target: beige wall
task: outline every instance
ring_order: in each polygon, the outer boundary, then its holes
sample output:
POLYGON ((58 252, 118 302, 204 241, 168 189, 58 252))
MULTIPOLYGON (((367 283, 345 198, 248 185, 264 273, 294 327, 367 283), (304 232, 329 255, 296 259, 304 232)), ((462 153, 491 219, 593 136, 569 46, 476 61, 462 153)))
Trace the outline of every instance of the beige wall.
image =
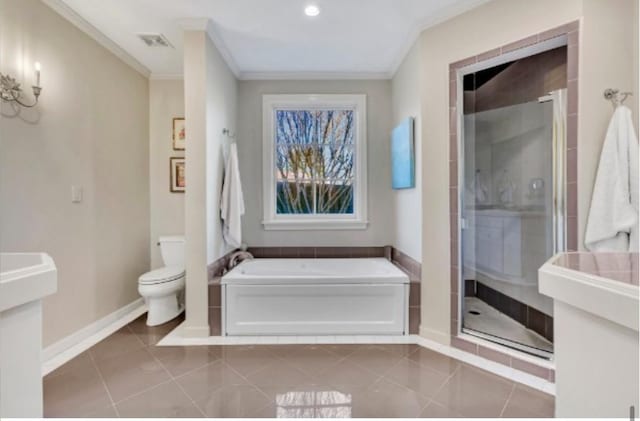
POLYGON ((223 128, 235 129, 236 122, 237 81, 205 31, 188 30, 184 36, 184 68, 185 110, 187 141, 185 170, 187 187, 185 197, 186 271, 186 310, 185 335, 194 337, 209 336, 207 281, 207 265, 223 255, 227 250, 222 239, 219 212, 219 201, 222 177, 222 156, 223 144, 226 140, 222 133, 223 128))
MULTIPOLYGON (((608 88, 618 88, 622 91, 632 91, 637 85, 638 75, 637 71, 638 53, 636 42, 634 38, 638 25, 635 12, 637 0, 583 0, 583 9, 579 77, 578 166, 578 209, 579 247, 584 250, 584 235, 593 186, 602 145, 613 110, 611 104, 603 99, 603 91, 608 88)), ((638 128, 637 111, 635 100, 630 98, 625 104, 631 107, 634 112, 636 132, 638 128)), ((639 95, 636 89, 634 96, 639 95)))
POLYGON ((206 177, 207 183, 207 264, 212 263, 232 249, 226 245, 222 236, 222 227, 219 208, 224 168, 224 158, 230 143, 235 140, 223 134, 223 129, 229 129, 232 133, 237 130, 237 122, 238 82, 221 55, 212 42, 208 38, 207 47, 207 101, 206 105, 207 119, 207 149, 206 153, 207 167, 206 177))
POLYGON ((164 266, 157 243, 159 237, 165 235, 183 235, 185 219, 184 210, 184 193, 171 193, 169 187, 169 157, 184 157, 184 151, 173 150, 172 143, 172 121, 174 117, 184 117, 184 84, 182 80, 150 80, 149 85, 149 147, 150 161, 149 165, 150 207, 150 247, 151 267, 156 268, 164 266))
POLYGON ((639 60, 634 60, 633 73, 636 77, 633 86, 633 98, 629 100, 634 104, 636 111, 634 117, 635 118, 634 122, 636 129, 636 134, 640 128, 640 116, 639 118, 640 110, 640 90, 639 92, 640 84, 639 82, 640 76, 640 2, 634 2, 635 8, 633 15, 635 19, 633 23, 633 38, 634 42, 633 49, 633 53, 639 60))
POLYGON ((41 61, 43 90, 40 104, 36 109, 24 110, 19 117, 8 117, 11 107, 3 103, 0 120, 0 250, 5 251, 45 251, 53 257, 58 268, 58 292, 44 301, 44 346, 49 345, 137 299, 137 277, 149 269, 149 213, 148 80, 125 64, 82 32, 37 0, 0 0, 0 71, 16 75, 29 87, 31 83, 33 61, 41 61), (71 185, 83 186, 85 199, 80 203, 71 203, 71 185))
POLYGON ((448 147, 449 125, 448 94, 448 64, 583 17, 584 8, 580 59, 579 169, 579 198, 580 230, 583 231, 594 171, 604 131, 612 110, 602 98, 602 92, 605 87, 633 88, 634 84, 630 73, 638 59, 636 51, 630 53, 628 46, 632 41, 633 24, 637 25, 633 11, 633 0, 602 1, 598 0, 540 0, 535 2, 523 0, 495 0, 421 33, 421 89, 423 156, 423 167, 430 170, 423 174, 423 238, 422 323, 420 334, 445 343, 449 341, 450 321, 449 249, 448 186, 448 147))
POLYGON ((420 95, 420 40, 417 40, 407 54, 392 79, 392 100, 393 128, 408 117, 414 117, 415 172, 416 184, 414 189, 392 190, 393 216, 393 246, 400 250, 418 262, 422 261, 422 238, 420 234, 422 230, 422 122, 420 95))
POLYGON ((239 85, 239 116, 237 134, 237 141, 246 212, 243 221, 243 241, 252 246, 379 246, 390 244, 393 238, 393 226, 390 222, 392 217, 390 177, 389 140, 391 125, 391 83, 387 80, 275 81, 241 81, 239 85), (280 231, 265 231, 261 223, 263 215, 262 198, 262 94, 307 94, 309 93, 326 94, 367 94, 368 219, 369 224, 366 230, 280 231))

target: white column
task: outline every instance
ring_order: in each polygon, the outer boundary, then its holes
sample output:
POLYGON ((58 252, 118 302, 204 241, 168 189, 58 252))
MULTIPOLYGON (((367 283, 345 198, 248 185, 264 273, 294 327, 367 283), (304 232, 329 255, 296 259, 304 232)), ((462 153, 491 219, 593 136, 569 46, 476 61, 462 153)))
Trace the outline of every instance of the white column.
POLYGON ((186 314, 186 319, 183 332, 186 337, 204 337, 209 336, 207 280, 207 220, 206 189, 207 103, 206 32, 201 30, 187 30, 184 34, 184 73, 186 145, 185 152, 185 171, 186 181, 185 204, 185 220, 186 314))
POLYGON ((237 96, 237 82, 235 68, 230 56, 217 48, 213 40, 215 36, 211 22, 207 19, 190 19, 182 21, 184 32, 184 64, 186 143, 185 155, 186 159, 185 231, 186 243, 186 319, 184 335, 191 337, 209 336, 208 311, 208 289, 207 266, 229 251, 223 240, 219 213, 220 195, 223 171, 223 151, 232 140, 223 134, 223 128, 236 132, 237 96))

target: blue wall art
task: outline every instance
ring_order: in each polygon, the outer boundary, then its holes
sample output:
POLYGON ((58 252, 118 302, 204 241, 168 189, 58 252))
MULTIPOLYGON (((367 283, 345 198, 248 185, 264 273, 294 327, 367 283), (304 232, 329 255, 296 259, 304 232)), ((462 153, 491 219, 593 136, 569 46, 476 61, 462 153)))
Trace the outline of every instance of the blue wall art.
POLYGON ((415 188, 415 168, 414 137, 414 117, 409 117, 392 130, 391 141, 392 182, 392 189, 398 189, 415 188))

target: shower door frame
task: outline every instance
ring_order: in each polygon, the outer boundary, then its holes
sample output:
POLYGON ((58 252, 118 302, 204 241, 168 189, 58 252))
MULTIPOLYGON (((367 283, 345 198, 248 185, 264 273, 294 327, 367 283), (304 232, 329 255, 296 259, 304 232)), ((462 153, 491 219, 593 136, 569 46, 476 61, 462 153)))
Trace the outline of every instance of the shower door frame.
POLYGON ((567 108, 565 160, 566 171, 564 185, 566 194, 564 215, 566 250, 577 251, 577 124, 578 108, 577 103, 578 75, 579 21, 575 21, 454 63, 449 66, 450 96, 450 159, 449 166, 451 278, 451 342, 452 346, 553 381, 554 373, 553 366, 543 358, 538 358, 479 336, 462 332, 462 302, 464 298, 464 280, 462 276, 462 199, 464 179, 463 95, 462 80, 464 75, 501 64, 534 55, 563 46, 567 46, 567 108))
MULTIPOLYGON (((566 250, 566 230, 565 226, 566 214, 566 197, 565 193, 566 177, 564 164, 566 145, 565 133, 566 119, 560 122, 556 122, 556 106, 567 106, 562 99, 566 94, 566 88, 561 88, 556 94, 552 93, 531 101, 513 106, 532 104, 541 104, 549 102, 553 104, 551 129, 549 133, 551 137, 551 153, 552 161, 550 169, 551 202, 548 209, 551 213, 551 232, 547 232, 547 238, 553 245, 547 250, 551 252, 548 258, 558 253, 566 250), (554 99, 554 96, 558 96, 559 101, 554 99)), ((465 243, 472 239, 463 237, 463 233, 468 230, 467 223, 471 218, 466 210, 466 206, 463 192, 466 191, 468 181, 465 174, 466 160, 465 151, 467 150, 466 141, 468 133, 464 121, 464 114, 459 113, 460 123, 459 161, 458 188, 458 200, 460 205, 459 220, 460 231, 459 238, 459 262, 458 269, 461 282, 467 283, 463 276, 466 256, 465 252, 465 243)), ((552 358, 553 352, 522 343, 510 338, 507 334, 498 335, 498 332, 491 333, 465 326, 465 318, 466 312, 464 300, 466 296, 467 285, 460 284, 460 288, 463 293, 461 297, 460 309, 461 331, 468 334, 548 360, 552 358)), ((545 326, 553 321, 551 317, 543 317, 542 331, 534 330, 538 334, 545 336, 545 326)), ((477 275, 472 278, 478 280, 477 273, 483 271, 475 267, 477 255, 472 258, 472 271, 477 275)), ((461 71, 462 78, 485 68, 477 69, 471 67, 469 71, 461 71)), ((504 308, 497 308, 500 313, 510 316, 504 312, 504 308)), ((526 328, 531 329, 529 325, 524 322, 526 328)), ((528 240, 524 237, 523 242, 528 240)))

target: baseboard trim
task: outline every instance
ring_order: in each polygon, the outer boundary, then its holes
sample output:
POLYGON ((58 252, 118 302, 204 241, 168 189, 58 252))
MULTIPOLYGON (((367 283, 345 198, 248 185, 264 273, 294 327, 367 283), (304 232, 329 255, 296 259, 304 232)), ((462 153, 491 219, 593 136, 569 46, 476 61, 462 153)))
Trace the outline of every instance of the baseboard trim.
POLYGON ((42 354, 42 372, 43 376, 54 370, 129 323, 147 311, 143 298, 139 298, 123 307, 83 328, 43 349, 42 354))
POLYGON ((442 332, 431 329, 421 326, 420 325, 419 332, 419 336, 424 338, 441 344, 446 346, 450 346, 450 335, 442 333, 442 332))
POLYGON ((182 330, 184 337, 189 338, 208 338, 210 335, 210 326, 187 326, 185 325, 182 330))
POLYGON ((556 392, 555 384, 547 380, 506 365, 484 358, 472 353, 419 336, 416 339, 416 344, 451 357, 468 364, 500 376, 525 385, 554 396, 556 392))

